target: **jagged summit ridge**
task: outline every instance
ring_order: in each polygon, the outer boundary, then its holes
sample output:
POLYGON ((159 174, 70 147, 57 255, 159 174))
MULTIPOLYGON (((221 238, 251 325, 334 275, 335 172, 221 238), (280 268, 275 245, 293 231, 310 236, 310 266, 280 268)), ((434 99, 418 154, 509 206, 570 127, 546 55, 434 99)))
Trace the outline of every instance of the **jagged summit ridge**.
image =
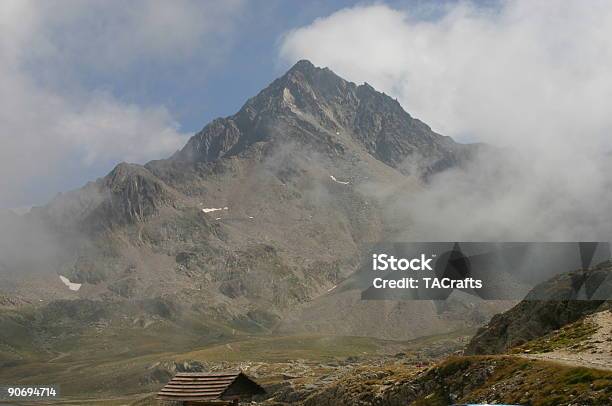
POLYGON ((185 147, 176 155, 175 159, 192 162, 211 162, 223 157, 237 155, 256 142, 265 141, 286 141, 302 143, 320 150, 342 153, 353 148, 363 149, 377 159, 393 167, 401 169, 403 163, 410 157, 421 159, 427 158, 425 172, 434 172, 455 165, 461 161, 466 153, 466 147, 432 131, 430 127, 404 111, 398 101, 366 84, 359 85, 345 80, 329 69, 316 67, 308 60, 301 60, 257 95, 246 102, 239 112, 227 118, 216 119, 191 138, 185 147))
MULTIPOLYGON (((23 279, 12 291, 29 299, 84 298, 99 302, 100 306, 134 304, 135 325, 130 321, 125 329, 148 327, 149 312, 137 303, 149 303, 163 315, 182 323, 191 320, 210 320, 215 326, 210 332, 239 330, 246 333, 277 330, 293 334, 305 326, 313 333, 373 336, 388 339, 410 339, 419 334, 436 334, 449 330, 449 314, 436 313, 435 307, 423 302, 418 313, 402 305, 382 307, 361 299, 359 291, 337 292, 334 287, 356 269, 365 243, 392 239, 401 231, 389 207, 388 194, 379 195, 378 190, 420 193, 424 186, 412 173, 406 176, 404 163, 426 157, 430 170, 439 170, 459 162, 466 147, 438 134, 405 112, 397 101, 369 86, 352 84, 329 70, 302 61, 245 103, 235 115, 214 120, 191 139, 183 149, 172 157, 140 165, 120 163, 112 172, 78 190, 62 194, 47 206, 32 210, 26 220, 41 224, 61 246, 43 266, 51 271, 46 279, 23 279), (70 290, 57 275, 82 285, 78 292, 70 290), (328 309, 338 309, 330 319, 328 309), (383 331, 380 325, 396 326, 383 331)), ((452 325, 462 328, 492 311, 483 305, 476 311, 452 313, 452 325)), ((111 317, 121 317, 114 308, 109 310, 111 317)), ((201 338, 199 327, 192 331, 201 338)))
POLYGON ((104 178, 90 184, 81 190, 61 196, 43 210, 46 216, 66 224, 76 223, 97 229, 115 225, 135 223, 154 215, 163 207, 173 206, 177 199, 176 192, 188 194, 200 194, 199 187, 185 182, 199 183, 188 175, 190 165, 222 163, 225 158, 235 157, 248 151, 255 144, 263 144, 272 149, 298 145, 301 151, 313 150, 332 158, 334 166, 340 166, 340 161, 351 162, 374 159, 401 172, 411 174, 418 162, 417 175, 425 176, 462 163, 474 150, 474 146, 455 143, 452 139, 433 132, 426 124, 410 116, 397 101, 367 84, 357 85, 342 78, 328 68, 317 67, 307 60, 302 60, 256 95, 248 100, 236 114, 228 117, 215 119, 190 139, 184 147, 169 159, 150 162, 144 166, 121 163, 104 178))

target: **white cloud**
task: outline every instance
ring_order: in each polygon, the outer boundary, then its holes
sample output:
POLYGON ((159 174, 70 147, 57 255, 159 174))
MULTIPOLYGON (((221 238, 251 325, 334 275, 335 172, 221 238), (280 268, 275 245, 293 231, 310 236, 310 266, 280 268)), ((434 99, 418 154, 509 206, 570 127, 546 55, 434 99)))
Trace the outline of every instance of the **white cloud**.
POLYGON ((306 58, 358 83, 366 81, 375 87, 397 97, 408 112, 430 124, 436 131, 464 140, 476 140, 518 149, 520 163, 506 172, 491 174, 499 165, 495 162, 481 162, 467 173, 445 175, 433 183, 427 193, 413 199, 405 209, 414 238, 487 239, 496 237, 526 239, 609 238, 612 230, 610 184, 610 159, 612 119, 609 106, 612 93, 612 2, 595 0, 587 3, 576 0, 561 2, 518 0, 500 2, 494 9, 464 2, 440 7, 439 18, 423 20, 409 10, 394 9, 383 4, 347 8, 287 33, 281 40, 280 59, 289 63, 306 58))
POLYGON ((210 53, 213 61, 218 59, 227 46, 241 2, 153 1, 80 1, 38 2, 23 0, 0 1, 0 105, 0 172, 0 205, 27 203, 31 192, 29 185, 47 177, 57 179, 76 169, 84 172, 93 167, 107 167, 119 161, 141 162, 170 155, 187 140, 175 120, 164 106, 146 106, 123 100, 106 89, 91 88, 91 83, 82 83, 89 73, 101 73, 107 77, 136 71, 150 63, 163 67, 186 63, 196 54, 210 53))
POLYGON ((85 106, 81 106, 66 114, 56 121, 55 129, 60 140, 81 150, 82 162, 87 165, 92 165, 97 162, 111 162, 118 158, 130 162, 142 162, 155 157, 162 157, 180 148, 185 142, 184 135, 179 133, 178 126, 164 107, 143 108, 133 104, 121 103, 108 94, 93 94, 85 106))
POLYGON ((341 75, 358 82, 366 81, 378 88, 398 97, 406 109, 448 135, 467 135, 494 142, 534 142, 533 129, 544 130, 534 138, 553 138, 555 133, 588 132, 603 138, 609 129, 612 119, 608 113, 607 99, 612 92, 612 77, 608 74, 612 63, 612 7, 608 1, 593 1, 587 6, 581 1, 568 1, 554 7, 549 1, 503 1, 498 9, 482 8, 466 3, 446 7, 441 18, 431 21, 418 21, 407 11, 396 10, 384 5, 363 6, 342 10, 289 33, 283 39, 280 52, 283 59, 289 62, 302 58, 309 58, 316 64, 328 66, 341 75))
POLYGON ((204 51, 211 54, 210 60, 224 51, 224 43, 233 30, 237 11, 241 8, 243 0, 212 1, 184 0, 175 1, 155 0, 137 0, 128 2, 99 0, 64 0, 59 3, 37 3, 45 20, 41 32, 52 41, 52 51, 55 62, 61 65, 60 59, 67 59, 70 63, 77 59, 80 65, 84 65, 91 69, 102 69, 106 72, 116 70, 121 71, 136 63, 141 64, 153 61, 158 64, 182 63, 196 52, 204 51))

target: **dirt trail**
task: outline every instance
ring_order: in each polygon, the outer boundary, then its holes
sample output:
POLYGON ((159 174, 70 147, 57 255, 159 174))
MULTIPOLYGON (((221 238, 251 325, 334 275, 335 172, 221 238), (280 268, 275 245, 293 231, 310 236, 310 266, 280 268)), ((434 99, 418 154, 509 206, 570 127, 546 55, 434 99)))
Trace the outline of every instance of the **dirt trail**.
POLYGON ((583 344, 589 348, 579 352, 568 349, 559 349, 551 352, 535 354, 520 354, 520 356, 526 358, 553 361, 561 364, 607 370, 612 370, 612 312, 608 310, 596 313, 586 318, 586 322, 591 322, 597 326, 597 331, 589 338, 583 341, 583 344))

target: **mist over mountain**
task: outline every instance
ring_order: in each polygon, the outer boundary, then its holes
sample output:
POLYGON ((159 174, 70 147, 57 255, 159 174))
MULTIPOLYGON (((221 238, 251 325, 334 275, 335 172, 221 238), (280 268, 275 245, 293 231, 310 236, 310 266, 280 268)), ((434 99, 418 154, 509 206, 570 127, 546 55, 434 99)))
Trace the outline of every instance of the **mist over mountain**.
POLYGON ((360 147, 374 157, 394 168, 400 167, 409 156, 424 157, 430 162, 421 170, 431 172, 452 166, 460 161, 460 154, 467 151, 463 146, 435 133, 425 124, 406 113, 396 100, 378 92, 367 84, 359 85, 345 81, 326 68, 317 68, 308 61, 303 60, 296 63, 287 73, 246 103, 236 115, 225 119, 215 120, 189 141, 173 159, 201 162, 210 162, 220 158, 235 155, 258 141, 272 141, 277 143, 296 142, 308 144, 321 152, 342 154, 349 151, 352 146, 360 147))
MULTIPOLYGON (((227 326, 237 331, 298 331, 309 326, 315 331, 402 339, 477 325, 501 307, 496 304, 476 306, 469 300, 459 300, 447 309, 421 302, 417 313, 412 303, 368 303, 360 301, 359 290, 335 295, 332 287, 356 270, 368 243, 397 238, 407 225, 397 222, 389 208, 410 196, 421 194, 438 174, 467 165, 474 156, 493 149, 480 145, 463 145, 432 131, 427 125, 405 112, 397 101, 365 84, 357 85, 302 60, 250 100, 234 115, 210 122, 170 158, 141 165, 120 163, 107 176, 88 183, 82 189, 60 194, 48 204, 16 218, 45 234, 59 246, 27 270, 2 272, 3 293, 16 302, 50 307, 56 300, 92 300, 105 310, 106 318, 113 319, 117 311, 107 309, 125 301, 136 305, 124 309, 132 320, 144 320, 144 325, 179 322, 194 317, 227 326), (305 321, 329 313, 330 302, 341 319, 331 323, 315 324, 305 321), (157 300, 153 314, 148 301, 157 300), (381 329, 381 323, 396 327, 381 329)), ((28 243, 2 247, 18 257, 31 255, 28 243)), ((15 241, 15 234, 33 235, 11 226, 15 233, 4 241, 15 241)))

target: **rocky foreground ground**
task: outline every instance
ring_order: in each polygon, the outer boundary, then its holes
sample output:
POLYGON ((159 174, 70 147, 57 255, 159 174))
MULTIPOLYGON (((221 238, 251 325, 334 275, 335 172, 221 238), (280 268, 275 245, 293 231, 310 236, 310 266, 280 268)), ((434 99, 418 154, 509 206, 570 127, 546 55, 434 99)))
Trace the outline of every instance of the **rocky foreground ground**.
POLYGON ((252 404, 272 406, 298 405, 309 406, 360 405, 396 406, 403 405, 443 405, 469 403, 537 405, 612 405, 612 366, 610 362, 612 337, 610 326, 612 314, 608 309, 592 314, 537 339, 510 349, 507 354, 485 355, 462 355, 463 339, 441 341, 419 351, 374 357, 352 357, 339 361, 316 363, 300 360, 283 363, 243 363, 239 365, 219 364, 204 365, 194 364, 173 365, 179 369, 201 368, 215 370, 238 367, 265 385, 268 394, 253 401, 252 404))
MULTIPOLYGON (((301 359, 270 361, 210 361, 194 352, 191 359, 165 359, 147 364, 142 377, 153 387, 160 387, 178 371, 220 371, 240 369, 267 389, 267 394, 245 404, 268 406, 332 406, 341 405, 384 406, 415 405, 443 406, 467 403, 542 405, 612 405, 612 372, 609 361, 611 353, 612 336, 610 328, 612 313, 605 308, 588 314, 576 321, 498 354, 463 355, 469 336, 439 337, 428 342, 406 343, 394 353, 388 347, 386 353, 365 353, 353 356, 313 360, 301 359)), ((60 404, 66 405, 120 405, 141 406, 158 404, 154 393, 122 397, 99 397, 95 399, 69 399, 60 404)))
POLYGON ((519 354, 522 349, 522 356, 528 358, 554 361, 566 365, 600 369, 612 371, 612 311, 607 310, 593 314, 578 322, 570 325, 536 343, 540 348, 535 345, 526 346, 515 351, 519 354))

